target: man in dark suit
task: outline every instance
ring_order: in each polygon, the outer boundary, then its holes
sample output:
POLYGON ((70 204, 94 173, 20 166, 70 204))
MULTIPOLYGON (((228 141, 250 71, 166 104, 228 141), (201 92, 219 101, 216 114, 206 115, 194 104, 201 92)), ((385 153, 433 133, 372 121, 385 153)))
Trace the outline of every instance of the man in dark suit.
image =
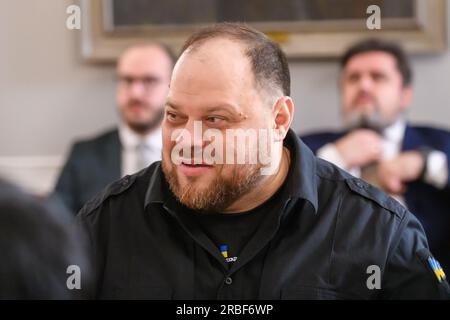
POLYGON ((406 121, 405 115, 412 98, 412 73, 406 56, 400 47, 390 43, 376 40, 366 40, 351 47, 344 55, 341 61, 342 70, 340 79, 342 114, 346 129, 341 132, 321 132, 305 135, 301 138, 318 156, 335 164, 355 175, 386 191, 403 204, 420 219, 429 238, 430 246, 432 250, 445 267, 450 267, 450 184, 449 180, 450 132, 436 128, 413 126, 406 121))
POLYGON ((59 198, 72 212, 77 213, 83 204, 108 184, 127 174, 131 174, 145 167, 153 162, 161 159, 161 148, 162 144, 160 126, 163 115, 163 109, 168 90, 168 86, 175 58, 169 49, 159 44, 146 44, 132 47, 125 51, 119 59, 117 66, 117 75, 118 79, 116 97, 121 121, 118 127, 92 139, 78 142, 74 144, 58 180, 53 195, 59 198))

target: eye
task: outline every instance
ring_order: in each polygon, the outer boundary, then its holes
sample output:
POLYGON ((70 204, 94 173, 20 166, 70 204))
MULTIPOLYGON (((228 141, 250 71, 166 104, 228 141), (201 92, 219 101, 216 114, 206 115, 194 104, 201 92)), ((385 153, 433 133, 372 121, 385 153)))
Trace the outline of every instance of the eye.
POLYGON ((380 73, 374 73, 373 72, 372 77, 375 81, 381 81, 386 79, 386 76, 384 74, 380 73))
POLYGON ((128 76, 119 76, 118 79, 119 83, 126 86, 130 86, 133 83, 134 79, 132 77, 128 76))
POLYGON ((352 73, 347 76, 347 81, 351 83, 354 83, 358 81, 360 77, 360 75, 356 73, 352 73))
POLYGON ((159 83, 160 82, 158 78, 154 77, 144 77, 142 80, 142 82, 145 86, 150 87, 148 86, 153 86, 159 83))
POLYGON ((168 111, 166 113, 166 118, 170 121, 174 122, 177 121, 177 115, 175 113, 168 111))
POLYGON ((206 118, 206 121, 211 124, 220 124, 224 119, 220 117, 215 116, 211 116, 206 118))

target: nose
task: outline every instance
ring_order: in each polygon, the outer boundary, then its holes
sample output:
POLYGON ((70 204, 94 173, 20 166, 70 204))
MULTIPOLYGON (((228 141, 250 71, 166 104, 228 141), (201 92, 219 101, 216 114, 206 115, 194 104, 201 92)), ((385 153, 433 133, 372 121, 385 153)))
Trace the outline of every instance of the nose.
POLYGON ((361 77, 359 82, 358 85, 360 90, 362 91, 371 92, 373 85, 373 81, 371 77, 367 75, 365 75, 361 77))
POLYGON ((193 158, 197 154, 201 153, 204 146, 205 142, 203 138, 202 125, 202 121, 189 119, 184 127, 179 131, 175 142, 185 151, 187 147, 191 151, 191 155, 193 158))
POLYGON ((138 98, 142 97, 145 91, 144 84, 140 81, 134 81, 129 85, 129 89, 130 95, 132 98, 138 98))

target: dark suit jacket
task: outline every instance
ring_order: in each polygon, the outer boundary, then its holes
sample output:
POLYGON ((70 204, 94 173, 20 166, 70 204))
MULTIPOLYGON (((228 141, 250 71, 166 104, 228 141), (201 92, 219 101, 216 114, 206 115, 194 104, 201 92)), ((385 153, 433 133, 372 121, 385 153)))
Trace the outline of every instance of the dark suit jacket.
MULTIPOLYGON (((408 184, 406 193, 404 195, 408 209, 418 217, 424 227, 430 243, 431 250, 446 268, 450 268, 450 181, 448 181, 446 186, 442 191, 430 185, 421 181, 415 181, 408 184)), ((415 150, 421 147, 427 147, 444 152, 447 156, 450 174, 450 131, 426 127, 419 127, 407 125, 401 151, 415 150)), ((333 142, 346 134, 347 132, 324 132, 305 135, 300 138, 316 153, 318 149, 328 143, 333 142)))
POLYGON ((120 178, 121 174, 121 145, 119 137, 118 130, 114 129, 92 139, 78 142, 73 145, 66 163, 63 168, 56 185, 53 196, 57 197, 75 214, 79 211, 84 204, 110 183, 120 178))

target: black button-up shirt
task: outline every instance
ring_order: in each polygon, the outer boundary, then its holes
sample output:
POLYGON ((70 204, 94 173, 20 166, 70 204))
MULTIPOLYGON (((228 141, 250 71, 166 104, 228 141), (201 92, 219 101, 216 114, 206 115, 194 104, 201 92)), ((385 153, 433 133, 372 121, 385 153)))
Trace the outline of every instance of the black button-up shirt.
POLYGON ((83 286, 95 298, 204 299, 325 299, 434 298, 449 297, 448 285, 442 271, 429 252, 425 234, 418 220, 401 205, 381 191, 348 174, 331 164, 315 157, 291 129, 285 140, 285 145, 291 152, 291 165, 277 201, 239 255, 238 260, 229 267, 217 247, 170 191, 158 161, 139 173, 124 178, 110 185, 94 199, 86 204, 77 217, 79 224, 88 236, 91 258, 95 271, 94 286, 83 286))

